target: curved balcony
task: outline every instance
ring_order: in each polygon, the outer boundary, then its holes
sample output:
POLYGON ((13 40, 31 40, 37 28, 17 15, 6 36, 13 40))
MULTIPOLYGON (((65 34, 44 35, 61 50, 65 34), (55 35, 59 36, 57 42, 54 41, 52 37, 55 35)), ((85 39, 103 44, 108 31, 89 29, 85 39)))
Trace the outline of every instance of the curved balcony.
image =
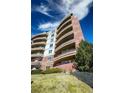
POLYGON ((59 29, 60 28, 62 24, 66 22, 67 20, 71 19, 72 14, 70 14, 70 15, 65 17, 61 22, 59 26, 56 28, 59 29))
POLYGON ((41 34, 34 35, 31 37, 31 41, 32 40, 36 38, 43 37, 47 37, 48 36, 47 33, 39 33, 41 34))
POLYGON ((56 48, 55 51, 56 52, 62 48, 73 43, 74 43, 74 39, 72 39, 68 41, 64 43, 63 43, 56 48))
POLYGON ((42 42, 46 42, 46 39, 36 39, 38 40, 33 40, 32 44, 33 43, 42 42))
POLYGON ((70 35, 74 33, 72 31, 67 33, 66 34, 59 38, 56 42, 56 45, 58 43, 65 38, 70 35))
POLYGON ((71 24, 69 25, 62 30, 59 34, 57 34, 56 38, 59 39, 57 38, 61 37, 61 35, 65 34, 70 31, 73 30, 68 28, 72 28, 72 24, 71 24), (68 31, 68 29, 69 29, 69 30, 68 31))
POLYGON ((46 49, 41 47, 37 47, 35 48, 31 48, 31 51, 43 50, 44 50, 46 49))
POLYGON ((40 65, 40 61, 34 62, 36 61, 32 61, 31 64, 32 65, 40 65))
POLYGON ((33 41, 38 40, 47 40, 47 37, 39 37, 32 39, 33 41))
POLYGON ((57 61, 63 60, 67 58, 68 57, 77 55, 76 54, 76 50, 74 49, 72 50, 70 50, 66 52, 61 54, 54 58, 54 63, 56 64, 57 61))
MULTIPOLYGON (((71 22, 71 19, 70 19, 68 20, 59 27, 59 29, 57 29, 57 35, 61 30, 62 28, 66 28, 64 27, 70 25, 68 23, 71 22)), ((71 24, 72 23, 70 23, 70 24, 71 24)))
POLYGON ((31 54, 31 57, 43 57, 43 54, 31 54))
POLYGON ((31 46, 40 45, 46 45, 46 42, 36 42, 31 44, 33 45, 31 46))

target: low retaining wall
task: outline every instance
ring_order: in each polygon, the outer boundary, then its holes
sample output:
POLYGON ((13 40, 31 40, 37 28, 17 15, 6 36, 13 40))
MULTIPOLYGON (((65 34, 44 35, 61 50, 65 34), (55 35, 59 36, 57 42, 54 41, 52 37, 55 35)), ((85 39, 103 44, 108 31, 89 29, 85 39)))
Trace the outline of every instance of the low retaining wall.
POLYGON ((63 69, 68 72, 74 72, 75 70, 73 63, 67 63, 69 64, 64 64, 57 66, 55 66, 55 68, 59 68, 63 69))

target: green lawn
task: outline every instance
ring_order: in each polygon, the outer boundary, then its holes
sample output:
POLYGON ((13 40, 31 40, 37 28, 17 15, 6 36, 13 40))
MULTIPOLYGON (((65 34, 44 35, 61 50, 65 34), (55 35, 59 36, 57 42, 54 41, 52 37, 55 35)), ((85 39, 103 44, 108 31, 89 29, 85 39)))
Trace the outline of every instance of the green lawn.
POLYGON ((41 75, 43 74, 32 75, 32 80, 33 82, 31 87, 31 91, 33 91, 30 93, 92 93, 92 88, 91 88, 86 84, 82 82, 75 77, 74 76, 62 73, 57 73, 55 74, 51 74, 41 75))

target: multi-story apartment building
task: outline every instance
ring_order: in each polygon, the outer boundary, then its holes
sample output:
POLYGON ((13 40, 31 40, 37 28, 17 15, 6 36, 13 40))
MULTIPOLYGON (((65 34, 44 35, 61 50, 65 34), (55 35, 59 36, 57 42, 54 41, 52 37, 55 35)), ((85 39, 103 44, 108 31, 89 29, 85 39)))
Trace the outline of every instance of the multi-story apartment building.
POLYGON ((71 71, 75 70, 74 67, 73 63, 75 60, 76 50, 79 46, 79 44, 83 38, 84 41, 84 37, 82 33, 78 19, 74 16, 73 15, 73 14, 68 15, 70 16, 65 17, 57 28, 56 33, 56 44, 55 49, 54 62, 53 66, 56 67, 62 68, 66 70, 67 71, 71 71))
POLYGON ((73 63, 75 60, 76 50, 79 46, 79 42, 80 44, 81 40, 84 40, 84 37, 81 29, 80 26, 78 19, 72 14, 70 14, 70 15, 66 17, 62 20, 60 24, 56 29, 55 31, 52 31, 44 33, 39 34, 32 37, 32 67, 36 67, 40 66, 41 68, 41 69, 45 70, 46 68, 53 67, 61 68, 67 71, 71 71, 75 70, 74 67, 73 63))

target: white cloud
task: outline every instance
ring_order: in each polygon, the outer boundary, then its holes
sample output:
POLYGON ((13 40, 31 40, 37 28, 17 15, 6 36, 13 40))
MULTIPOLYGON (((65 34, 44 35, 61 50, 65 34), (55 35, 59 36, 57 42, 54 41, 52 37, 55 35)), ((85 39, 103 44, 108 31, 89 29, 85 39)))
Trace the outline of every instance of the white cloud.
POLYGON ((48 13, 50 12, 48 11, 51 11, 51 9, 43 4, 41 2, 40 6, 36 6, 32 8, 34 9, 31 10, 36 11, 42 14, 46 15, 50 17, 54 17, 48 13))
POLYGON ((67 14, 72 13, 77 16, 79 20, 83 19, 89 12, 89 5, 94 1, 92 0, 60 0, 61 3, 54 2, 56 1, 54 0, 45 0, 49 3, 46 5, 41 3, 40 6, 37 6, 33 9, 38 12, 46 15, 50 17, 55 17, 53 16, 48 12, 52 11, 56 12, 57 11, 61 12, 62 15, 69 15, 67 14))
POLYGON ((42 31, 50 31, 55 29, 59 24, 59 22, 54 22, 56 23, 47 22, 49 23, 43 23, 45 24, 41 23, 39 24, 38 29, 42 31))
MULTIPOLYGON (((49 5, 45 5, 41 3, 41 5, 39 6, 35 6, 33 9, 33 10, 46 15, 50 17, 54 18, 54 14, 53 17, 50 13, 51 11, 54 12, 58 12, 65 16, 69 14, 69 13, 73 13, 74 15, 78 17, 79 21, 80 20, 86 17, 89 12, 90 5, 92 4, 93 0, 61 0, 61 3, 58 3, 53 0, 47 0, 48 4, 49 5)), ((45 31, 53 30, 58 26, 59 22, 55 22, 51 23, 52 22, 49 22, 45 23, 41 23, 38 25, 38 29, 44 31, 45 31)), ((56 15, 55 18, 57 18, 56 15)), ((58 16, 59 18, 59 15, 58 16)))
POLYGON ((67 13, 72 13, 77 16, 79 20, 83 19, 89 12, 89 5, 94 1, 90 0, 62 0, 63 2, 63 4, 67 13))

